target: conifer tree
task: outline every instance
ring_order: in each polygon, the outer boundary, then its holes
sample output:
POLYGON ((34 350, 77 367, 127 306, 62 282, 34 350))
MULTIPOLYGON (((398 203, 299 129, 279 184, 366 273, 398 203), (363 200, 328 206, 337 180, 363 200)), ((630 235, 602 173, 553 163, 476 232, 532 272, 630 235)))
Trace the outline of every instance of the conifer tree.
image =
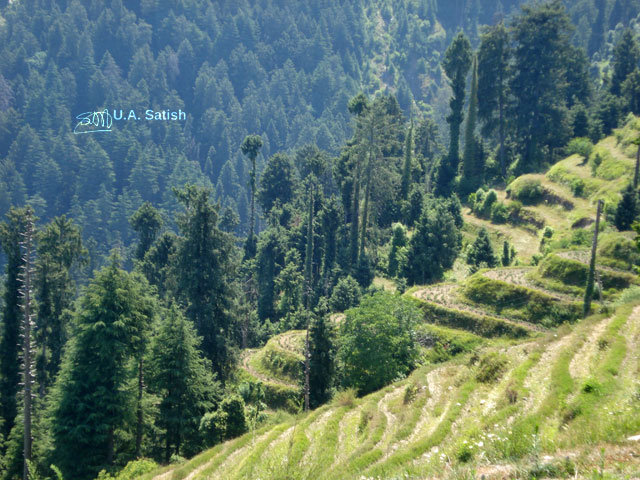
POLYGON ((244 140, 241 146, 242 153, 248 157, 251 163, 250 178, 250 193, 251 197, 250 204, 250 217, 249 234, 245 246, 245 258, 253 258, 256 252, 257 242, 254 231, 255 225, 255 207, 256 185, 256 158, 263 144, 261 136, 256 135, 248 135, 244 140))
POLYGON ((172 454, 185 455, 195 453, 199 445, 198 438, 198 430, 201 417, 215 405, 219 399, 220 391, 210 372, 210 366, 198 349, 200 342, 193 327, 176 305, 172 304, 161 323, 157 334, 152 341, 149 364, 149 390, 160 398, 157 426, 162 430, 164 438, 164 458, 167 463, 172 454))
POLYGON ((629 184, 623 193, 622 197, 617 206, 615 214, 614 223, 617 229, 621 231, 630 230, 638 214, 638 193, 631 183, 629 184))
POLYGON ((511 248, 508 241, 506 239, 503 243, 503 251, 501 259, 501 262, 504 267, 509 266, 513 260, 511 256, 511 248))
POLYGON ((495 267, 497 265, 498 261, 493 249, 489 235, 487 230, 483 226, 480 230, 476 239, 467 253, 467 264, 477 267, 485 266, 491 268, 495 267))
POLYGON ((186 315, 194 324, 199 335, 203 336, 202 347, 205 354, 212 362, 213 369, 221 380, 226 378, 230 367, 231 330, 233 321, 232 312, 232 279, 235 271, 233 247, 230 237, 218 229, 218 208, 210 203, 210 191, 189 184, 182 190, 175 193, 186 208, 186 213, 179 218, 179 225, 183 236, 179 242, 177 253, 178 290, 181 298, 187 302, 186 315))
POLYGON ((505 24, 501 23, 493 27, 488 28, 482 36, 477 56, 478 60, 478 116, 482 123, 482 134, 487 137, 497 136, 499 151, 500 169, 502 176, 506 176, 506 166, 505 150, 508 88, 511 75, 510 61, 512 53, 509 44, 509 36, 505 24))
POLYGON ((404 153, 404 161, 402 178, 401 189, 401 196, 402 200, 407 201, 411 184, 412 157, 413 141, 413 120, 406 137, 404 153))
POLYGON ((23 264, 20 279, 22 284, 21 291, 23 315, 22 324, 22 366, 23 428, 23 480, 30 480, 32 472, 30 471, 32 458, 32 391, 34 384, 33 354, 34 355, 33 329, 35 325, 33 321, 34 313, 32 281, 33 277, 33 262, 35 227, 32 207, 28 206, 25 215, 25 231, 21 233, 23 237, 20 242, 23 252, 23 264))
POLYGON ((120 269, 118 256, 112 256, 109 265, 98 272, 87 288, 79 303, 74 319, 76 333, 67 347, 59 376, 52 394, 51 426, 54 445, 53 462, 63 471, 65 478, 72 478, 81 480, 94 478, 101 469, 110 467, 123 446, 117 442, 117 431, 121 429, 133 430, 134 426, 127 423, 128 411, 135 402, 130 390, 126 388, 131 379, 130 364, 141 338, 148 334, 148 317, 153 310, 154 298, 148 293, 148 285, 140 275, 127 273, 120 269))
POLYGON ((598 13, 595 21, 592 27, 591 34, 588 45, 588 56, 592 56, 601 49, 604 43, 605 28, 606 0, 595 0, 595 6, 598 13))
POLYGON ((514 94, 513 120, 517 135, 521 155, 519 171, 530 171, 541 167, 546 155, 550 154, 554 147, 561 147, 566 141, 569 133, 566 119, 568 112, 566 108, 564 88, 569 41, 570 21, 560 0, 553 0, 547 3, 522 7, 522 12, 515 20, 513 28, 513 39, 516 45, 514 51, 514 74, 512 78, 510 91, 514 94))
POLYGON ((483 180, 484 168, 482 164, 482 152, 479 146, 479 140, 476 135, 476 129, 478 106, 478 74, 477 59, 474 55, 472 67, 472 75, 471 88, 465 134, 465 141, 463 162, 463 186, 466 192, 475 191, 483 180))
POLYGON ((461 243, 461 235, 456 225, 453 217, 444 204, 436 202, 426 208, 417 224, 413 235, 409 241, 407 257, 411 259, 407 266, 406 276, 408 284, 424 284, 441 278, 445 270, 451 268, 460 251, 461 243))
POLYGON ((159 212, 154 208, 150 202, 145 202, 140 207, 130 218, 129 221, 133 230, 137 232, 139 237, 139 242, 136 249, 135 256, 137 260, 142 260, 149 249, 154 242, 158 233, 162 227, 162 218, 159 212))
POLYGON ((88 251, 83 247, 80 229, 69 219, 64 216, 55 218, 38 233, 37 254, 34 283, 36 300, 38 305, 35 334, 38 347, 36 363, 40 397, 43 397, 53 383, 60 367, 63 348, 67 340, 69 315, 65 310, 70 309, 75 292, 75 284, 71 272, 73 268, 84 264, 88 251))
POLYGON ((310 326, 310 377, 309 381, 310 385, 310 404, 311 408, 315 408, 321 405, 330 399, 331 391, 335 374, 335 348, 333 336, 334 336, 328 317, 322 314, 318 314, 314 316, 310 326))
POLYGON ((17 395, 20 381, 19 377, 20 373, 19 351, 21 347, 20 328, 22 317, 20 292, 21 284, 19 277, 20 272, 23 267, 23 260, 20 247, 21 235, 25 228, 26 210, 13 208, 6 214, 6 221, 0 223, 0 241, 7 260, 2 317, 2 325, 0 341, 0 411, 2 418, 2 431, 4 438, 8 438, 14 423, 17 413, 17 395))
POLYGON ((471 68, 472 56, 471 46, 465 34, 460 31, 446 50, 442 66, 452 88, 453 93, 449 103, 451 111, 447 118, 450 128, 450 142, 448 155, 441 159, 437 177, 436 193, 440 195, 446 195, 451 191, 452 183, 458 171, 459 157, 459 142, 460 130, 464 116, 463 112, 467 74, 471 68))
POLYGON ((622 92, 622 85, 627 78, 635 69, 639 67, 640 57, 640 47, 633 33, 630 29, 626 29, 619 40, 614 49, 613 56, 613 72, 611 80, 611 93, 619 96, 622 92))

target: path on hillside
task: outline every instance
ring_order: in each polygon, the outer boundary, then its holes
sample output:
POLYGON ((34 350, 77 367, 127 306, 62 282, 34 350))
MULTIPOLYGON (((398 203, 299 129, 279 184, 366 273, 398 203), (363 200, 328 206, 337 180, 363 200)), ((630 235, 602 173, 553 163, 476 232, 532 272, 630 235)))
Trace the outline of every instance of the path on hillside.
POLYGON ((252 376, 265 383, 270 383, 279 385, 290 388, 298 388, 298 385, 284 381, 278 378, 272 376, 270 377, 257 370, 251 365, 251 361, 257 354, 261 353, 261 349, 245 349, 241 354, 241 367, 247 371, 252 376))

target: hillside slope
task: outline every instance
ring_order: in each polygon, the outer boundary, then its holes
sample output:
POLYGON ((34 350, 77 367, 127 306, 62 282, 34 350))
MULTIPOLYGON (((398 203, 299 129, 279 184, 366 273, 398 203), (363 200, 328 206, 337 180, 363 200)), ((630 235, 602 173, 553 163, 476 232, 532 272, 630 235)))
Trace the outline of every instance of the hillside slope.
MULTIPOLYGON (((425 350, 426 363, 407 378, 359 399, 350 392, 339 392, 331 403, 309 413, 295 416, 277 415, 259 430, 217 446, 181 465, 170 466, 141 478, 160 480, 219 478, 230 479, 472 478, 529 478, 574 476, 578 478, 634 478, 640 475, 640 290, 632 267, 640 260, 628 232, 616 232, 609 222, 620 192, 629 181, 635 152, 629 143, 640 127, 634 118, 626 126, 598 144, 586 162, 574 155, 556 164, 544 175, 526 175, 515 180, 508 188, 510 198, 517 194, 518 183, 534 180, 544 193, 521 209, 541 221, 535 226, 511 219, 505 224, 495 224, 467 212, 467 235, 482 225, 491 231, 493 240, 520 238, 519 265, 482 270, 453 282, 416 287, 404 293, 422 308, 425 322, 420 333, 432 340, 425 350), (593 306, 595 314, 579 322, 588 261, 594 203, 602 197, 607 201, 597 267, 603 292, 593 306), (437 348, 464 345, 451 360, 442 362, 437 348), (554 232, 545 238, 546 227, 554 232), (584 185, 576 188, 576 179, 584 185)), ((262 381, 269 391, 286 391, 294 395, 271 407, 285 406, 287 399, 295 397, 300 366, 303 332, 291 331, 271 339, 263 349, 246 351, 243 358, 244 376, 262 381)), ((499 200, 507 202, 507 191, 497 191, 499 200)))

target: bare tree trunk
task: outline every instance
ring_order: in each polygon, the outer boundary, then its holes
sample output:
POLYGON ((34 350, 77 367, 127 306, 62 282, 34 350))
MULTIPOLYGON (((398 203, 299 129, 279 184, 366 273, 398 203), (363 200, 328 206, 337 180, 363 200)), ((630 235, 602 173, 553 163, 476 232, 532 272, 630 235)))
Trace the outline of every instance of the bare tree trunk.
POLYGON ((636 159, 634 177, 634 188, 636 189, 638 188, 640 169, 640 141, 639 141, 637 150, 636 155, 636 159))
POLYGON ((31 307, 31 299, 32 293, 31 288, 33 244, 32 246, 34 225, 32 215, 32 210, 28 207, 26 221, 26 229, 23 235, 24 239, 21 243, 25 251, 23 262, 22 280, 23 286, 21 293, 24 301, 23 306, 24 313, 23 322, 23 382, 24 388, 23 407, 24 423, 23 452, 24 458, 23 479, 28 480, 29 476, 29 464, 32 458, 32 427, 31 423, 32 403, 32 387, 33 383, 32 370, 32 344, 31 333, 33 320, 31 307))
POLYGON ((597 246, 598 235, 600 218, 604 201, 598 199, 597 211, 594 234, 593 238, 591 256, 586 289, 585 288, 585 293, 583 309, 583 316, 585 317, 589 314, 594 287, 597 246))

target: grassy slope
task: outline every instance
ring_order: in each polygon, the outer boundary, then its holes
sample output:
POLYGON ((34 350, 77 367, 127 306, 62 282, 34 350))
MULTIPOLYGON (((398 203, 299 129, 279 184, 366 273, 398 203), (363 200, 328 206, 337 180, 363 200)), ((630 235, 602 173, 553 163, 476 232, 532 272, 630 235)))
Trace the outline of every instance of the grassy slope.
MULTIPOLYGON (((238 479, 318 479, 434 477, 441 478, 528 478, 575 476, 579 478, 634 478, 640 476, 640 445, 626 438, 640 433, 640 297, 608 309, 612 313, 595 315, 583 321, 553 329, 537 328, 508 313, 498 313, 485 305, 471 303, 462 293, 466 285, 450 284, 414 288, 406 293, 431 308, 424 309, 426 318, 440 311, 440 315, 466 314, 443 323, 448 327, 428 327, 423 331, 440 339, 438 345, 459 345, 461 354, 444 363, 426 364, 409 377, 361 399, 343 391, 329 405, 299 416, 281 416, 282 421, 218 446, 177 467, 168 467, 144 478, 168 480, 211 478, 238 479), (493 351, 508 360, 503 373, 490 383, 478 381, 479 359, 493 351), (525 335, 494 336, 472 326, 483 317, 491 328, 520 327, 525 335), (487 337, 457 333, 461 327, 487 337)), ((628 127, 599 143, 595 151, 605 158, 593 177, 590 165, 573 156, 558 163, 545 176, 539 175, 544 187, 572 203, 573 209, 544 203, 527 207, 545 219, 545 223, 554 228, 555 248, 577 248, 569 242, 574 221, 593 217, 594 203, 600 197, 612 202, 627 183, 634 153, 627 143, 634 131, 628 127), (573 196, 569 183, 576 178, 584 180, 586 192, 582 198, 573 196)), ((507 283, 565 303, 581 293, 551 282, 541 284, 536 269, 515 268, 479 272, 495 289, 507 283)), ((273 338, 264 349, 247 353, 246 374, 293 388, 293 379, 262 360, 269 349, 297 355, 300 331, 273 338)), ((467 234, 480 226, 488 227, 495 242, 505 238, 515 243, 521 261, 527 262, 539 249, 539 233, 509 225, 495 225, 466 214, 467 234)), ((585 263, 584 245, 572 254, 560 253, 561 257, 585 263)))

